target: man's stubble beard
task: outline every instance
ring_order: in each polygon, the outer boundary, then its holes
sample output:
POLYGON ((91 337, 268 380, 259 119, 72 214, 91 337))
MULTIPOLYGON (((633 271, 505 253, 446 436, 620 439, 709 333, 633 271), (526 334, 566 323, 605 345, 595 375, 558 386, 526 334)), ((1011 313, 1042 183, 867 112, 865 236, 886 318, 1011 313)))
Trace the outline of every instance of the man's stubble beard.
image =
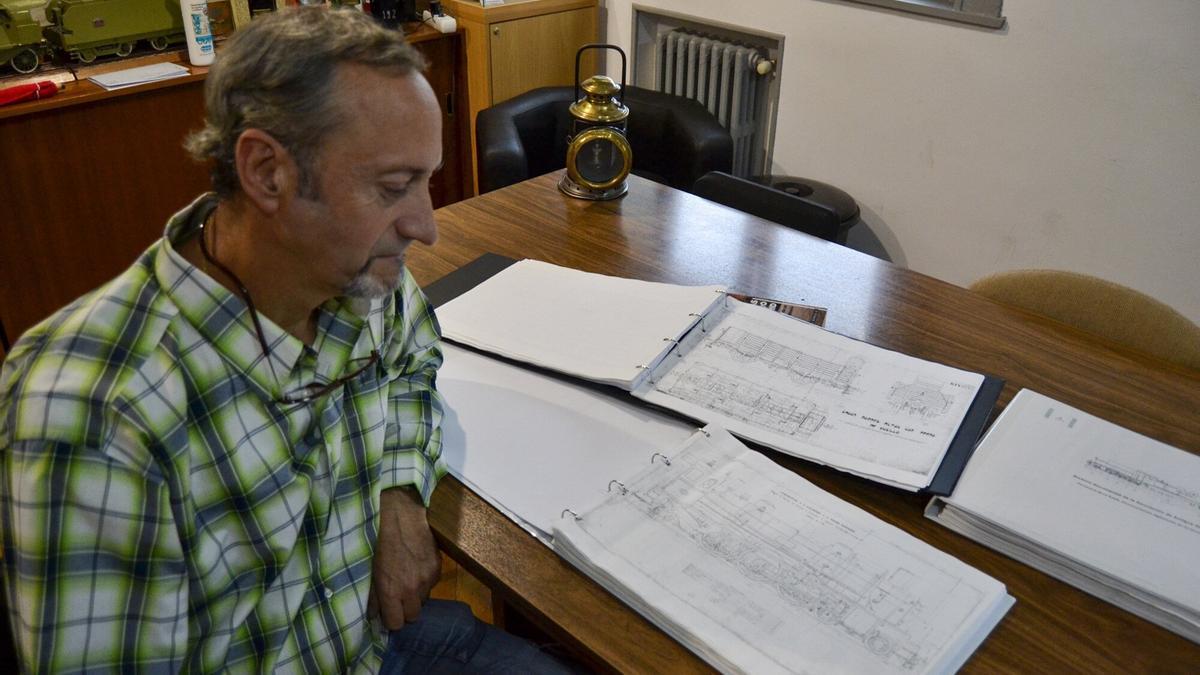
POLYGON ((343 295, 351 299, 370 300, 382 298, 393 293, 400 288, 404 275, 406 260, 402 259, 399 271, 391 282, 382 281, 371 274, 369 270, 370 260, 343 289, 343 295))

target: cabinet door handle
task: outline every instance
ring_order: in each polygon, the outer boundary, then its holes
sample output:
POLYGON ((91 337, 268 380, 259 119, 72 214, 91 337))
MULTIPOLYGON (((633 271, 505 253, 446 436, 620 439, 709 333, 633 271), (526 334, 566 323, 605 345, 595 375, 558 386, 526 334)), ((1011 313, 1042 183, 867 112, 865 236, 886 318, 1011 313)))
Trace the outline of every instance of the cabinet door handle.
POLYGON ((492 34, 496 36, 500 35, 500 28, 497 26, 492 28, 492 34))

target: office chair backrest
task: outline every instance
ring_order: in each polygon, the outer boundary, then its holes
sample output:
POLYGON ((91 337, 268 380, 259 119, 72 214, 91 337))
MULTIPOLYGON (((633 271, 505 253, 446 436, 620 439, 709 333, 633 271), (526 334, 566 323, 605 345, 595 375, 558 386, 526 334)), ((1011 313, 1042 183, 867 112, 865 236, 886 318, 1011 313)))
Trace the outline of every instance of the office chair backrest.
POLYGON ((622 100, 630 109, 627 134, 633 151, 634 173, 681 190, 691 191, 696 180, 710 171, 730 171, 732 167, 733 141, 729 133, 700 102, 682 97, 633 86, 626 88, 622 100))
POLYGON ((1062 322, 1178 364, 1200 369, 1200 327, 1169 306, 1139 291, 1089 275, 1053 270, 1016 270, 984 277, 971 284, 970 289, 990 298, 1048 316, 1062 322))
POLYGON ((697 181, 693 189, 696 195, 737 209, 755 216, 781 224, 820 238, 841 243, 845 243, 845 231, 836 211, 829 206, 752 181, 733 176, 727 173, 714 171, 706 174, 697 181))
MULTIPOLYGON (((627 132, 634 156, 633 173, 684 190, 690 190, 695 181, 708 170, 729 170, 732 162, 732 137, 698 101, 629 86, 621 100, 631 109, 627 132)), ((574 99, 574 87, 547 87, 530 91, 479 112, 476 121, 476 134, 479 192, 483 193, 564 167, 568 134, 571 130, 570 104, 574 99)))

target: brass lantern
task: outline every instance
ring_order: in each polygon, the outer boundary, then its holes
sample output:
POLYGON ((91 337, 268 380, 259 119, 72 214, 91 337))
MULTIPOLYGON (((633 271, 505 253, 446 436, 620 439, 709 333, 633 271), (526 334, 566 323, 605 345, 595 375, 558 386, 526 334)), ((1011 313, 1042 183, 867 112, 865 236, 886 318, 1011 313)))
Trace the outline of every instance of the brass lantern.
POLYGON ((618 198, 627 192, 626 180, 632 168, 632 150, 625 134, 629 111, 618 98, 625 85, 625 52, 615 45, 589 44, 581 47, 576 56, 575 95, 576 100, 569 108, 572 120, 566 155, 566 174, 559 184, 560 191, 574 197, 592 200, 606 200, 618 198), (587 49, 614 49, 622 56, 622 84, 618 85, 610 77, 598 75, 579 83, 579 71, 581 56, 587 49), (580 88, 586 94, 580 99, 580 88))

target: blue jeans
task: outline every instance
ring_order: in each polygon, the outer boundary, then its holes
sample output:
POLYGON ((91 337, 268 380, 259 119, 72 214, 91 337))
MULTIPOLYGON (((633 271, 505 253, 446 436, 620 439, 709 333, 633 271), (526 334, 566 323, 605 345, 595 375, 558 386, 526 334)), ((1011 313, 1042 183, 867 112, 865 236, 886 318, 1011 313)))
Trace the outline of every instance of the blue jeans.
POLYGON ((390 633, 388 650, 383 659, 380 675, 398 675, 404 673, 465 673, 562 674, 583 672, 560 661, 531 642, 512 635, 476 619, 467 605, 459 602, 431 599, 424 604, 416 621, 390 633))

